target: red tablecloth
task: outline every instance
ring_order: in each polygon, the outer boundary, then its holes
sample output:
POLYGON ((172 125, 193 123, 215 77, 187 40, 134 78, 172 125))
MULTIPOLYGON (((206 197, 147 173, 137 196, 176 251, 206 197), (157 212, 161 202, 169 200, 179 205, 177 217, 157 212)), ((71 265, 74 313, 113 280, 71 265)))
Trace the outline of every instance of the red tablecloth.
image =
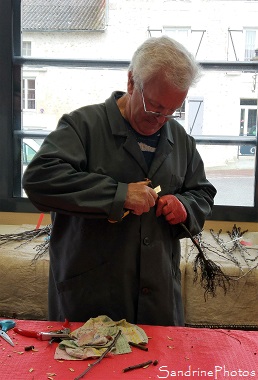
MULTIPOLYGON (((216 379, 220 380, 225 379, 229 380, 258 379, 258 331, 214 330, 202 328, 142 326, 149 338, 149 352, 142 351, 136 348, 132 348, 132 353, 123 355, 109 355, 87 373, 83 379, 107 380, 170 379, 216 379), (149 360, 158 360, 158 366, 151 365, 147 368, 124 373, 123 368, 149 360)), ((44 380, 53 378, 55 380, 72 380, 81 374, 94 360, 76 361, 58 361, 53 358, 57 343, 51 344, 31 338, 24 337, 11 331, 7 332, 15 344, 15 348, 11 346, 1 338, 0 345, 1 354, 0 359, 0 380, 44 380), (24 351, 25 346, 35 345, 35 351, 24 351)), ((25 329, 29 329, 37 331, 47 331, 61 328, 62 323, 54 322, 17 320, 16 326, 25 329)), ((84 323, 70 323, 71 331, 79 327, 84 323)))

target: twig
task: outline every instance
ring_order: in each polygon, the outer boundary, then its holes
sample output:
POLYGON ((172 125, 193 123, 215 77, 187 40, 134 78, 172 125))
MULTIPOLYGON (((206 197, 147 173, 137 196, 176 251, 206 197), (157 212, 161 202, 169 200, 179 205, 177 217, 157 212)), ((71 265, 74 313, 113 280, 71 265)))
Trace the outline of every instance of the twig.
POLYGON ((252 268, 251 268, 246 272, 240 276, 239 276, 236 278, 235 279, 233 275, 231 278, 231 280, 239 281, 241 279, 246 276, 251 272, 258 267, 258 263, 252 268))
POLYGON ((121 332, 123 331, 119 330, 110 346, 105 350, 101 356, 92 364, 82 373, 77 377, 73 380, 78 380, 84 377, 85 373, 86 374, 97 364, 108 354, 115 345, 118 339, 121 334, 121 332))
POLYGON ((232 262, 241 270, 242 270, 240 262, 236 259, 233 255, 234 248, 227 248, 226 244, 233 242, 233 240, 229 241, 231 242, 226 242, 226 243, 219 237, 221 233, 221 230, 219 231, 217 235, 216 236, 213 229, 210 229, 210 232, 212 236, 217 243, 222 249, 223 252, 229 256, 222 256, 223 258, 232 262))
POLYGON ((41 258, 48 252, 49 248, 49 235, 44 242, 34 247, 35 250, 37 251, 34 257, 31 262, 31 264, 34 264, 37 260, 41 258))
POLYGON ((184 229, 188 236, 191 240, 198 250, 198 253, 195 259, 194 265, 194 269, 195 275, 194 282, 196 282, 198 277, 198 267, 200 267, 201 272, 200 285, 204 288, 205 292, 204 297, 206 298, 207 294, 211 294, 214 298, 216 295, 216 290, 217 286, 221 287, 224 291, 226 293, 230 284, 230 278, 228 275, 224 274, 220 267, 215 263, 211 260, 206 258, 205 255, 200 246, 194 238, 191 233, 183 223, 180 223, 181 227, 184 229))
POLYGON ((237 340, 241 345, 241 341, 237 338, 223 331, 218 330, 218 332, 222 333, 230 337, 231 338, 237 340))
POLYGON ((135 347, 139 349, 144 351, 148 351, 148 347, 146 347, 146 346, 142 344, 138 344, 130 341, 128 342, 130 346, 135 347))
POLYGON ((229 231, 227 231, 227 232, 231 239, 233 239, 233 250, 237 250, 241 253, 240 254, 248 267, 250 267, 245 256, 245 253, 247 253, 247 251, 245 247, 239 242, 239 238, 242 238, 245 233, 249 231, 247 230, 241 231, 241 228, 236 226, 236 224, 234 224, 234 225, 231 232, 229 231))
POLYGON ((132 370, 142 368, 149 365, 153 363, 153 362, 154 361, 150 360, 146 362, 145 362, 135 365, 127 367, 123 369, 123 372, 127 372, 132 370))
POLYGON ((49 225, 39 229, 35 229, 18 233, 6 234, 0 235, 0 245, 5 244, 9 242, 14 241, 22 242, 20 246, 19 247, 39 237, 40 236, 45 234, 50 235, 51 231, 51 225, 49 225))

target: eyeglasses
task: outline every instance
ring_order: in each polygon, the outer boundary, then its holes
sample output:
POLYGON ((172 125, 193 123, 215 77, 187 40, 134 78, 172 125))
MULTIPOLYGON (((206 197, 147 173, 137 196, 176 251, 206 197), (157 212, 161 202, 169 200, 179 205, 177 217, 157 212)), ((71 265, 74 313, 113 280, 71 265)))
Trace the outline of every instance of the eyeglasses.
POLYGON ((147 110, 146 107, 145 101, 143 93, 143 88, 141 88, 141 92, 143 104, 143 106, 145 113, 158 117, 163 117, 167 119, 174 119, 181 118, 181 109, 177 109, 173 114, 169 114, 167 115, 157 112, 147 110), (175 116, 175 112, 180 113, 176 115, 175 116))

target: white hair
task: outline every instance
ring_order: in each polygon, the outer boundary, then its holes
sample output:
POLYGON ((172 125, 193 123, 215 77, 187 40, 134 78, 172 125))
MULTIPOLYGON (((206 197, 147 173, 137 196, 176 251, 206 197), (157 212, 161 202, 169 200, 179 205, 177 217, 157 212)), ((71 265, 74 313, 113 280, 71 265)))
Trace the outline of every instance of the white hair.
POLYGON ((152 37, 146 40, 143 44, 138 47, 133 56, 128 70, 132 72, 135 85, 138 86, 143 86, 144 83, 155 76, 159 73, 162 72, 168 83, 183 91, 187 90, 197 82, 201 74, 201 68, 191 53, 181 44, 175 40, 167 36, 163 36, 158 38, 152 37))

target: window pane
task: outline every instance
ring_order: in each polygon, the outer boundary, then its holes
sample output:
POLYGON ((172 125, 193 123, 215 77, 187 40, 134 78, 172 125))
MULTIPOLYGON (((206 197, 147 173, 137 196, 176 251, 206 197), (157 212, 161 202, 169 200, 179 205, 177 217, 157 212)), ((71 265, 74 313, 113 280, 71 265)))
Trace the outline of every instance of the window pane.
MULTIPOLYGON (((27 91, 28 100, 28 109, 23 110, 22 116, 23 120, 22 124, 24 129, 29 130, 54 130, 60 117, 65 113, 69 113, 75 109, 88 104, 105 101, 115 89, 126 90, 127 70, 104 70, 79 68, 45 67, 34 68, 34 74, 37 78, 36 101, 36 108, 34 113, 29 110, 29 106, 35 107, 35 95, 34 91, 27 91)), ((27 75, 31 68, 24 66, 23 73, 27 75)))
POLYGON ((180 28, 164 27, 164 34, 165 34, 178 41, 189 49, 190 47, 190 38, 188 38, 191 31, 189 27, 187 28, 180 28))
POLYGON ((29 41, 24 41, 22 44, 22 55, 25 56, 31 56, 31 42, 29 41))
POLYGON ((240 102, 241 113, 240 118, 240 135, 255 136, 258 134, 256 133, 257 127, 257 100, 255 99, 241 99, 240 102))
POLYGON ((255 47, 256 37, 256 31, 252 30, 246 30, 245 45, 245 60, 249 61, 251 59, 255 56, 255 51, 256 45, 255 47))
POLYGON ((254 155, 250 156, 244 156, 240 154, 241 146, 210 146, 198 145, 198 149, 201 154, 205 164, 206 173, 208 178, 217 190, 217 194, 215 198, 215 205, 243 206, 254 207, 254 179, 255 157, 254 155), (212 159, 216 156, 216 160, 212 159))
MULTIPOLYGON (((233 74, 225 72, 206 71, 198 85, 190 90, 183 108, 182 119, 177 120, 182 124, 189 134, 196 135, 230 136, 249 135, 257 114, 257 101, 252 92, 253 73, 245 73, 233 74), (246 99, 240 97, 246 93, 246 99)), ((105 101, 114 89, 126 91, 127 70, 115 70, 76 68, 47 67, 39 69, 37 77, 37 109, 35 114, 23 111, 23 128, 27 130, 51 130, 55 129, 59 119, 63 114, 85 105, 105 101)), ((204 161, 208 177, 218 190, 215 202, 218 205, 254 206, 254 182, 255 148, 244 144, 233 146, 222 146, 200 145, 199 149, 204 161)))
POLYGON ((28 100, 28 109, 35 109, 35 101, 33 100, 28 100))
POLYGON ((28 79, 26 78, 22 80, 22 105, 25 112, 26 109, 29 110, 35 109, 35 79, 28 79))
POLYGON ((23 168, 28 165, 37 151, 38 151, 41 144, 43 140, 41 139, 36 139, 24 138, 22 142, 23 160, 23 168))
MULTIPOLYGON (((32 159, 39 149, 44 139, 40 138, 33 138, 35 139, 29 138, 23 138, 21 142, 21 153, 22 151, 20 166, 21 164, 21 173, 23 174, 28 165, 32 159)), ((22 196, 26 198, 26 195, 24 191, 22 191, 22 196)))
POLYGON ((256 136, 256 128, 257 110, 255 109, 249 109, 248 112, 248 122, 247 131, 247 135, 252 135, 256 136))
MULTIPOLYGON (((25 85, 25 92, 23 91, 27 104, 27 108, 36 108, 33 115, 25 109, 23 113, 23 128, 43 129, 52 130, 56 128, 57 122, 62 115, 84 105, 102 102, 116 89, 126 92, 127 78, 127 70, 94 69, 80 68, 50 67, 38 68, 34 67, 34 74, 37 79, 24 81, 25 85), (35 82, 37 82, 37 88, 35 91, 35 82)), ((214 71, 205 71, 200 81, 195 87, 191 88, 186 99, 182 116, 179 121, 191 135, 206 135, 229 136, 250 135, 250 131, 256 124, 257 100, 256 95, 253 91, 253 73, 214 71), (239 126, 241 117, 241 110, 247 110, 243 116, 243 132, 239 126), (252 105, 244 104, 245 100, 252 105)), ((22 75, 27 75, 32 69, 28 67, 24 67, 22 75)))
MULTIPOLYGON (((41 131, 48 132, 56 128, 57 123, 62 114, 88 104, 102 102, 115 90, 126 90, 126 70, 74 67, 56 66, 37 64, 34 58, 66 59, 100 59, 130 60, 135 48, 149 35, 169 34, 184 43, 200 61, 224 61, 253 60, 254 49, 258 47, 257 8, 257 1, 201 1, 199 5, 193 1, 170 1, 156 2, 149 0, 140 1, 132 7, 132 1, 112 2, 105 0, 85 0, 70 2, 68 9, 64 0, 57 1, 21 0, 22 21, 21 34, 21 45, 16 33, 14 44, 16 62, 23 64, 19 59, 21 46, 27 66, 22 66, 21 106, 22 110, 20 124, 20 110, 16 108, 15 128, 17 133, 20 125, 24 131, 41 131)), ((234 70, 224 71, 219 69, 207 70, 196 87, 190 90, 185 102, 180 122, 189 134, 196 136, 212 136, 210 140, 219 136, 240 136, 254 139, 257 134, 257 70, 234 70)), ((203 156, 207 172, 218 191, 215 203, 219 205, 253 205, 254 186, 255 146, 245 144, 233 145, 198 145, 203 156), (239 195, 236 191, 236 180, 246 191, 239 195), (233 190, 234 196, 229 195, 233 190)), ((19 15, 19 0, 13 6, 19 15)), ((30 157, 29 149, 22 161, 30 157)), ((18 25, 20 20, 17 16, 14 25, 18 25)), ((19 105, 16 96, 14 104, 19 105)))

